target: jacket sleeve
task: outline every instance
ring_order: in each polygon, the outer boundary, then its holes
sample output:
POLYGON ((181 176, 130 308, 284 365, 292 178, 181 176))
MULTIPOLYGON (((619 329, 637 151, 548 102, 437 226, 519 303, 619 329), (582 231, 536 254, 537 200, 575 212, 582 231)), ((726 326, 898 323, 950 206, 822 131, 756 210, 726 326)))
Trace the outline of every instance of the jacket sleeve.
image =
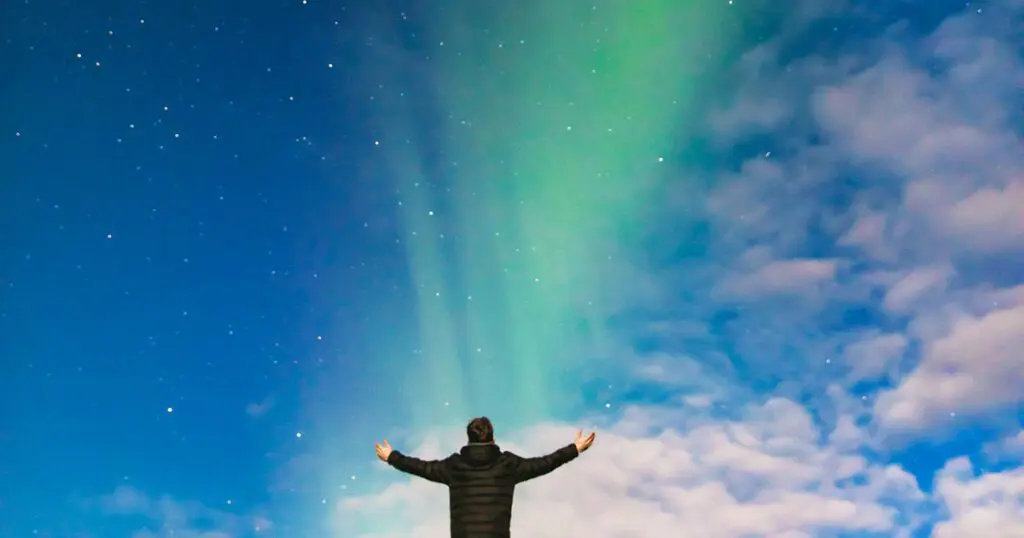
POLYGON ((533 479, 547 474, 578 457, 578 452, 575 444, 570 444, 550 454, 545 456, 533 458, 521 458, 516 456, 517 460, 515 474, 517 483, 533 479))
POLYGON ((428 461, 404 455, 397 450, 392 452, 388 458, 387 463, 396 469, 400 471, 420 477, 430 481, 448 485, 450 482, 450 474, 448 469, 447 460, 434 460, 428 461))

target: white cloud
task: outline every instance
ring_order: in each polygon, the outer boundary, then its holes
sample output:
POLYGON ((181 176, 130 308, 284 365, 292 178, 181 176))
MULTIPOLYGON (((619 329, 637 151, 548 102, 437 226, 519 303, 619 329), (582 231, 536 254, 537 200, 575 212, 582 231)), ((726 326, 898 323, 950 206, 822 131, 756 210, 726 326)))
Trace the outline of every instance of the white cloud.
POLYGON ((847 346, 844 350, 844 360, 850 368, 850 377, 852 381, 875 380, 883 376, 892 377, 896 374, 892 370, 904 354, 908 345, 908 339, 903 334, 895 333, 882 334, 877 331, 871 331, 860 339, 847 346))
POLYGON ((1024 468, 1018 468, 1014 470, 976 475, 969 461, 964 457, 948 462, 937 478, 936 492, 937 498, 948 512, 948 518, 934 527, 932 538, 960 538, 968 536, 982 536, 994 538, 1016 538, 1024 535, 1024 468))
POLYGON ((984 188, 953 204, 946 215, 949 234, 963 244, 969 244, 972 248, 996 252, 1016 248, 1024 244, 1024 218, 1021 213, 1021 209, 1024 205, 1024 176, 1019 175, 1013 178, 1008 178, 1009 184, 1004 187, 995 186, 984 188))
MULTIPOLYGON (((902 211, 895 216, 914 240, 949 241, 949 248, 933 243, 927 245, 940 253, 949 249, 978 253, 1000 252, 1024 247, 1024 223, 1019 210, 1024 194, 1022 141, 1007 111, 1013 108, 1013 92, 1024 80, 1024 64, 1009 38, 1015 30, 996 20, 971 12, 949 19, 917 48, 908 50, 889 45, 881 60, 847 78, 817 89, 812 103, 815 116, 845 157, 853 162, 880 168, 904 183, 902 211), (939 76, 932 76, 927 70, 936 66, 946 67, 939 76)), ((862 241, 877 238, 878 214, 873 221, 860 223, 861 230, 850 230, 850 235, 862 241)))
POLYGON ((957 413, 972 415, 1024 401, 1024 306, 996 310, 982 317, 965 317, 956 323, 949 334, 929 344, 920 366, 901 381, 898 387, 881 395, 878 400, 876 409, 882 424, 889 427, 922 428, 933 426, 942 414, 957 413))
POLYGON ((890 311, 898 314, 907 312, 929 293, 944 292, 953 275, 950 266, 931 266, 929 267, 915 268, 901 278, 890 287, 883 300, 883 306, 890 311))
POLYGON ((270 395, 261 401, 248 403, 245 408, 246 414, 253 418, 261 418, 275 406, 275 400, 270 395))
POLYGON ((836 241, 839 246, 849 246, 858 247, 868 259, 893 262, 897 255, 893 250, 892 245, 887 243, 886 233, 889 217, 883 212, 868 210, 858 216, 852 226, 836 241))
MULTIPOLYGON (((621 421, 602 431, 593 449, 558 472, 521 486, 516 499, 513 533, 531 537, 593 536, 610 537, 669 536, 708 538, 750 536, 826 536, 837 531, 872 531, 897 536, 910 525, 897 519, 899 509, 924 500, 913 478, 897 467, 872 463, 852 448, 845 450, 819 445, 820 432, 805 409, 789 400, 775 399, 746 410, 741 420, 697 422, 683 428, 664 427, 664 415, 674 409, 635 407, 621 421), (653 423, 662 425, 658 430, 640 434, 653 423)), ((443 488, 420 480, 400 480, 380 493, 344 499, 338 504, 336 516, 339 525, 374 525, 381 531, 358 534, 349 527, 338 536, 410 536, 420 538, 447 537, 447 497, 443 488), (384 522, 402 513, 396 529, 387 529, 384 522)), ((514 433, 507 448, 523 454, 536 454, 552 450, 570 441, 574 430, 570 426, 545 425, 514 433)))
MULTIPOLYGON (((734 268, 712 284, 712 300, 744 303, 727 332, 734 361, 763 376, 792 377, 798 371, 801 391, 838 375, 827 368, 835 354, 844 359, 846 382, 879 381, 893 386, 878 396, 875 408, 877 425, 888 429, 920 432, 950 424, 949 415, 979 416, 1024 401, 1024 330, 1011 287, 1020 283, 1019 271, 1005 261, 1024 254, 1024 138, 1019 128, 1024 65, 1020 52, 1019 3, 997 2, 979 12, 973 8, 949 18, 930 34, 918 39, 899 23, 872 42, 830 57, 813 56, 780 61, 781 40, 762 44, 742 58, 733 108, 714 112, 718 119, 749 110, 753 97, 792 112, 791 117, 772 122, 754 121, 775 135, 773 151, 751 152, 737 172, 723 173, 707 197, 706 212, 714 227, 716 265, 734 268), (834 322, 855 311, 866 328, 845 329, 834 322), (803 369, 788 367, 802 361, 803 369)), ((713 121, 716 140, 747 141, 749 126, 725 133, 723 125, 743 125, 743 121, 713 121)))
POLYGON ((988 459, 996 461, 1006 461, 1017 462, 1024 459, 1024 429, 1004 438, 988 443, 983 450, 984 454, 988 459))
POLYGON ((789 260, 774 260, 761 267, 748 272, 732 275, 722 280, 714 290, 720 298, 728 300, 749 300, 778 295, 804 295, 816 292, 821 285, 832 282, 836 276, 838 261, 827 259, 793 259, 789 260))

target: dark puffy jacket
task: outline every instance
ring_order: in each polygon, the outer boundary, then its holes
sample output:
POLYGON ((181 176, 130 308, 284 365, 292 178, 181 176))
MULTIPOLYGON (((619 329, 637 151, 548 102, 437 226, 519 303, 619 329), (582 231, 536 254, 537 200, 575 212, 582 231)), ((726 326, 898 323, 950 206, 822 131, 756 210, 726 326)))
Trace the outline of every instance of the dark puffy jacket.
POLYGON ((514 489, 517 484, 546 474, 576 458, 579 454, 574 444, 568 445, 546 456, 534 458, 524 458, 509 452, 504 452, 495 444, 470 444, 463 447, 460 452, 442 460, 426 461, 404 455, 394 450, 388 459, 388 463, 397 469, 449 487, 450 525, 452 538, 509 538, 510 526, 514 489))

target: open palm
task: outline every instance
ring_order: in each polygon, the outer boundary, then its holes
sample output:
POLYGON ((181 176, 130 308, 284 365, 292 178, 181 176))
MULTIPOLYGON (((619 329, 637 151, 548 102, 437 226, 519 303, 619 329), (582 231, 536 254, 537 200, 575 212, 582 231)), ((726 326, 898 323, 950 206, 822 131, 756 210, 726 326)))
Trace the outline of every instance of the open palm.
POLYGON ((583 433, 584 431, 580 430, 575 438, 574 443, 577 449, 578 453, 582 453, 588 449, 593 443, 596 437, 596 432, 592 432, 584 438, 583 433))
POLYGON ((375 450, 378 458, 382 461, 387 462, 393 450, 388 441, 386 439, 381 443, 375 445, 375 450))

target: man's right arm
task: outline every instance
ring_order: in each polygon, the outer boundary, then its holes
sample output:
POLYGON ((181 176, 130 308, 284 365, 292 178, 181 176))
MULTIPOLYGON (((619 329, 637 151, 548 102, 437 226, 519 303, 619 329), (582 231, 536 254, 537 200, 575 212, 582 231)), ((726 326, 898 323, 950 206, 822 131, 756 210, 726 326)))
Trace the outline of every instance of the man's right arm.
POLYGON ((578 457, 579 453, 575 444, 570 444, 548 455, 534 458, 522 458, 518 457, 515 474, 517 483, 533 479, 547 474, 578 457))
POLYGON ((450 482, 450 475, 447 464, 448 460, 440 460, 426 461, 414 457, 406 456, 396 450, 391 452, 387 460, 388 464, 400 471, 420 477, 430 481, 448 485, 450 482))

